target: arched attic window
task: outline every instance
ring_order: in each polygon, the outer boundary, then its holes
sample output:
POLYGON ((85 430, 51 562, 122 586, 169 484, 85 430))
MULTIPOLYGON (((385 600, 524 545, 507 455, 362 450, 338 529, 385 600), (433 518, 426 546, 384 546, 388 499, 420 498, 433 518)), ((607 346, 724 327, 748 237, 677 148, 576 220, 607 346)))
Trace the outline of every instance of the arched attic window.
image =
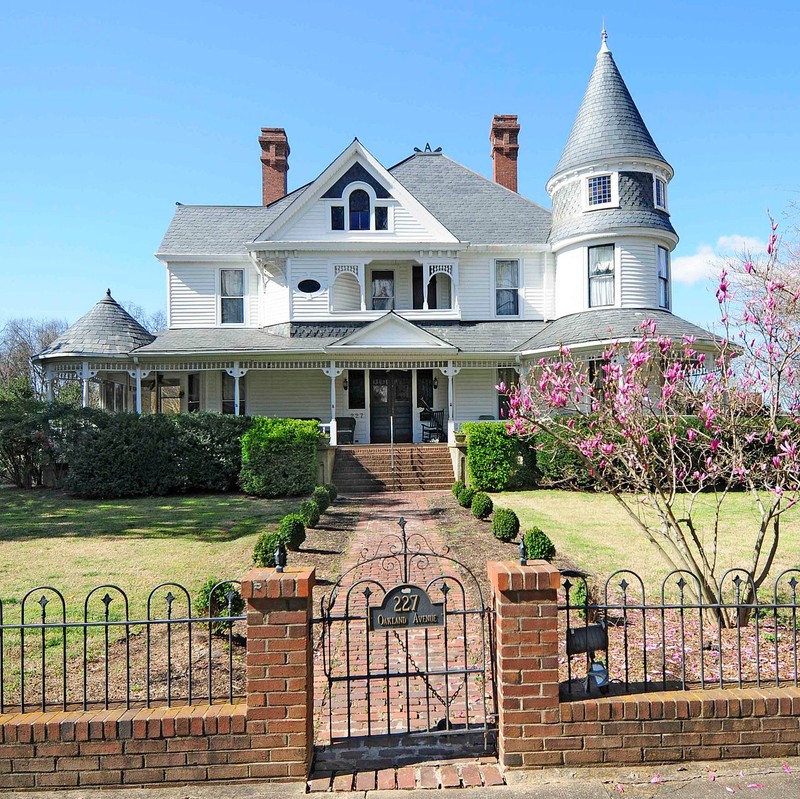
POLYGON ((370 199, 368 193, 361 189, 357 189, 350 194, 349 201, 349 230, 370 230, 370 199))

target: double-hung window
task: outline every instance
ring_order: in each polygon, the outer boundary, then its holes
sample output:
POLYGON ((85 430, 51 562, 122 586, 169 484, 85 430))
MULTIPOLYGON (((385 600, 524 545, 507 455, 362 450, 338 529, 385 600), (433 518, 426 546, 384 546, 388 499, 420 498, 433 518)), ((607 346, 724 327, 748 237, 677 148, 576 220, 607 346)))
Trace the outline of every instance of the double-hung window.
POLYGON ((589 294, 589 307, 613 306, 615 302, 615 260, 614 245, 603 245, 588 248, 588 272, 589 294))
POLYGON ((495 263, 495 310, 496 316, 519 316, 520 263, 518 259, 497 259, 495 263))
POLYGON ((670 261, 669 252, 665 247, 658 246, 657 250, 658 260, 658 279, 659 307, 668 310, 670 306, 669 297, 670 261))
POLYGON ((221 269, 220 274, 220 318, 221 324, 244 324, 244 269, 221 269))
POLYGON ((372 305, 372 310, 392 310, 394 306, 395 285, 393 271, 373 271, 371 275, 371 283, 372 305))

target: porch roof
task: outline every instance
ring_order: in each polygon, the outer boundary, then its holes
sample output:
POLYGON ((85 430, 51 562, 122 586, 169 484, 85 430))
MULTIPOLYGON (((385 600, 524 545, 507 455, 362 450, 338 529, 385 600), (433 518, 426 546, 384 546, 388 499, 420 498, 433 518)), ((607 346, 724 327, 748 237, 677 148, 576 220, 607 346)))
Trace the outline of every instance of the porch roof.
MULTIPOLYGON (((321 322, 317 323, 288 323, 259 328, 174 329, 162 332, 153 342, 136 350, 136 356, 197 355, 239 353, 246 355, 273 353, 321 354, 326 352, 326 347, 375 322, 321 322)), ((488 321, 466 322, 408 322, 458 349, 461 353, 514 353, 525 342, 545 327, 546 323, 539 321, 488 321)))

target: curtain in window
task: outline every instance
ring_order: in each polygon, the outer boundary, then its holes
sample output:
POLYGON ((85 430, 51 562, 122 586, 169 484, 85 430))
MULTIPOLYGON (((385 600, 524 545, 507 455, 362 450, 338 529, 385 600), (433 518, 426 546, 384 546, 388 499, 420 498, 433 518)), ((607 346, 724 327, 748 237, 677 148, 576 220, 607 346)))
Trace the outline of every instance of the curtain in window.
POLYGON ((239 297, 243 296, 243 270, 221 270, 221 277, 222 295, 230 297, 239 297))
POLYGON ((615 300, 614 283, 614 249, 613 245, 589 248, 589 303, 591 307, 614 305, 615 300))
POLYGON ((496 315, 517 315, 519 311, 519 297, 518 293, 519 283, 519 262, 515 260, 496 260, 496 277, 495 281, 496 291, 496 315))
POLYGON ((392 273, 383 273, 374 273, 372 277, 372 308, 375 310, 391 310, 393 307, 394 295, 394 277, 392 273))
POLYGON ((221 291, 221 323, 226 324, 242 324, 244 320, 244 271, 239 269, 224 269, 220 271, 221 291))

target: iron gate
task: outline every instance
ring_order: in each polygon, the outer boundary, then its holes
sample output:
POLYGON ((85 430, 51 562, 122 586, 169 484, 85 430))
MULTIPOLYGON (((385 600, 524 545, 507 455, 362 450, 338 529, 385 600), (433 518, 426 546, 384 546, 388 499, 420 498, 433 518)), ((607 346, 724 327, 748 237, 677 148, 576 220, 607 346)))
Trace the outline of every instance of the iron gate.
POLYGON ((423 534, 406 532, 406 519, 399 519, 400 533, 385 536, 373 553, 363 549, 358 563, 343 573, 319 605, 317 653, 323 668, 322 702, 317 709, 318 744, 357 738, 388 735, 483 735, 485 748, 495 725, 494 659, 487 653, 493 650, 493 614, 485 605, 481 588, 472 571, 447 553, 434 553, 423 534))

